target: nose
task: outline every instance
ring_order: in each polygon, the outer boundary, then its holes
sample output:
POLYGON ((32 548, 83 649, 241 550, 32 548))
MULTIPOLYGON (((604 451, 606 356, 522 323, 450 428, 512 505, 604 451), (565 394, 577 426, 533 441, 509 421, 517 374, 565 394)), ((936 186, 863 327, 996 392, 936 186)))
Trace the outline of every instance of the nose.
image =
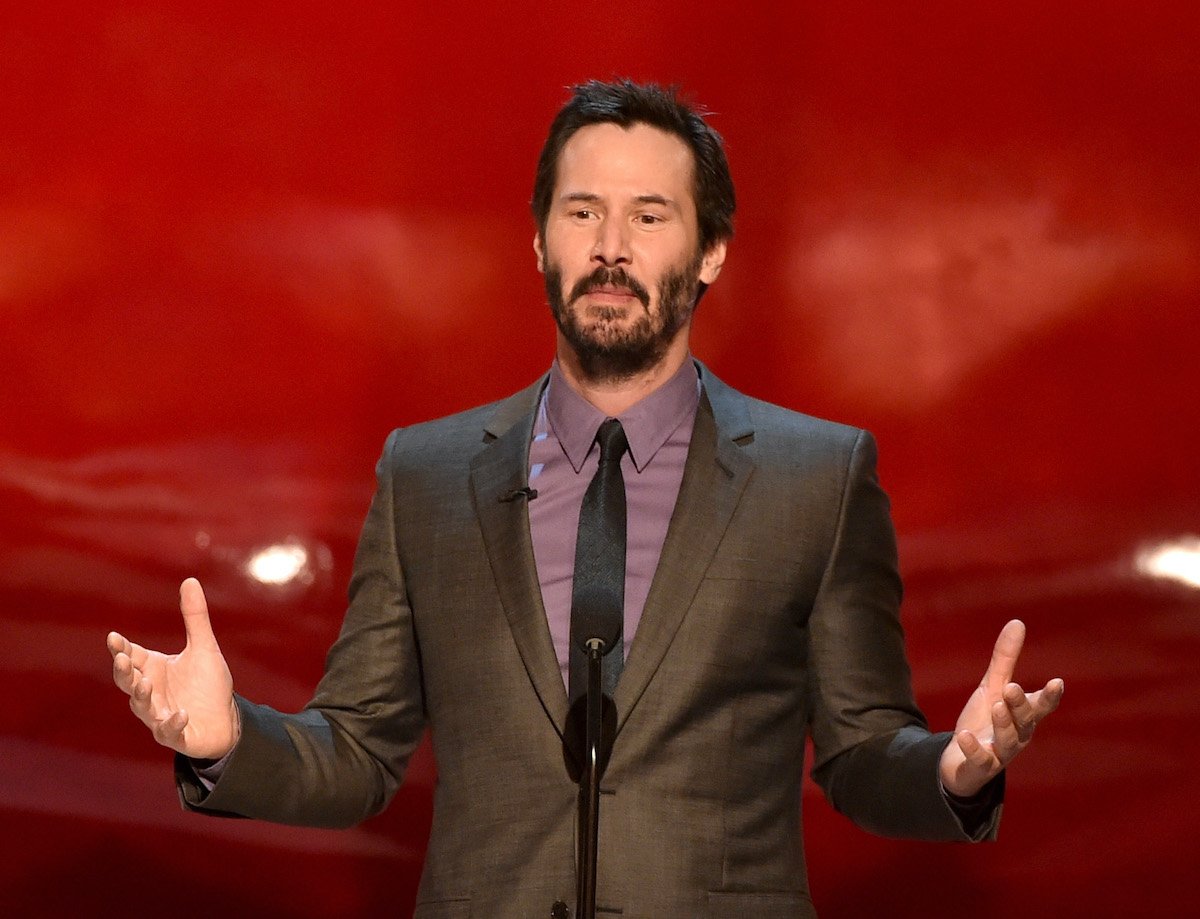
POLYGON ((630 256, 626 229, 622 221, 608 218, 599 221, 592 253, 592 261, 607 267, 613 267, 630 263, 630 256))

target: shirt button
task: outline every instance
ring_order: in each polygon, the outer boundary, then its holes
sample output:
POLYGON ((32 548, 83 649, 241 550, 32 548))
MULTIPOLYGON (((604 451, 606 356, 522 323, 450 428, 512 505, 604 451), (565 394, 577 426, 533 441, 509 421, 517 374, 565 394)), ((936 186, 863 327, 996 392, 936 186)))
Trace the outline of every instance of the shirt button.
POLYGON ((552 904, 550 915, 551 919, 570 919, 570 913, 567 905, 564 901, 558 900, 552 904))

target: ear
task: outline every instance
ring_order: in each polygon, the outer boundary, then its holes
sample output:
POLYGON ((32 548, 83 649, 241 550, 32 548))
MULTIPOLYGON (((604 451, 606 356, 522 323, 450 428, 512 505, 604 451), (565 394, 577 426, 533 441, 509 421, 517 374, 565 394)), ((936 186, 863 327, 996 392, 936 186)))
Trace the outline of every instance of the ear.
POLYGON ((706 285, 711 285, 718 276, 725 260, 727 246, 725 240, 714 242, 703 256, 699 274, 699 280, 706 285))
POLYGON ((535 252, 537 260, 537 270, 541 273, 545 274, 545 256, 543 243, 539 232, 535 234, 533 241, 533 248, 535 252))

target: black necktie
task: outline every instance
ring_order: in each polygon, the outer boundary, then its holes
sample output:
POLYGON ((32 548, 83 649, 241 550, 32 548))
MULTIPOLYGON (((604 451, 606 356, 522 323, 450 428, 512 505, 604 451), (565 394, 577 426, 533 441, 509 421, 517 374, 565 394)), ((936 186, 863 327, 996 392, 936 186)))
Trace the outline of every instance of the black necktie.
POLYGON ((601 448, 598 468, 584 495, 580 512, 573 578, 569 659, 569 700, 573 702, 587 692, 587 641, 598 637, 604 642, 603 681, 604 692, 611 697, 623 665, 623 631, 626 542, 626 497, 620 462, 629 445, 619 420, 609 419, 600 425, 596 438, 601 448))

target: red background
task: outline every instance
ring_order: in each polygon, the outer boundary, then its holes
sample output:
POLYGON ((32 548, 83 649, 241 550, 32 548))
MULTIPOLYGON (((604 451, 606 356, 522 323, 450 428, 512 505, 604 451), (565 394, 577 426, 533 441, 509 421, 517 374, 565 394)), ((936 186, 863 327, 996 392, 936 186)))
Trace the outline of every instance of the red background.
POLYGON ((1188 910, 1200 800, 1193 771, 1200 756, 1200 493, 1196 481, 1200 217, 1198 20, 1191 3, 1066 1, 1055 4, 887 4, 699 5, 448 4, 436 12, 414 6, 137 3, 44 6, 0 22, 0 597, 0 912, 13 916, 97 915, 165 900, 170 916, 408 916, 428 828, 433 764, 423 750, 391 810, 352 832, 309 831, 182 814, 170 782, 169 757, 132 718, 110 679, 103 634, 112 627, 167 650, 183 640, 174 597, 183 576, 202 578, 239 691, 284 709, 303 705, 338 625, 354 540, 371 491, 373 463, 388 429, 508 394, 546 369, 553 343, 527 208, 537 150, 569 82, 622 75, 681 84, 716 114, 739 188, 737 232, 724 273, 699 310, 694 349, 719 375, 750 394, 875 430, 895 510, 908 589, 904 615, 919 697, 935 726, 948 727, 981 672, 999 626, 1020 615, 1031 633, 1018 677, 1067 679, 1066 702, 1012 772, 1000 842, 974 848, 876 840, 853 828, 809 789, 806 827, 814 895, 822 916, 1180 915, 1188 910), (283 544, 305 563, 286 585, 262 584, 247 574, 256 552, 283 544), (1149 568, 1150 551, 1178 548, 1176 578, 1149 568))

